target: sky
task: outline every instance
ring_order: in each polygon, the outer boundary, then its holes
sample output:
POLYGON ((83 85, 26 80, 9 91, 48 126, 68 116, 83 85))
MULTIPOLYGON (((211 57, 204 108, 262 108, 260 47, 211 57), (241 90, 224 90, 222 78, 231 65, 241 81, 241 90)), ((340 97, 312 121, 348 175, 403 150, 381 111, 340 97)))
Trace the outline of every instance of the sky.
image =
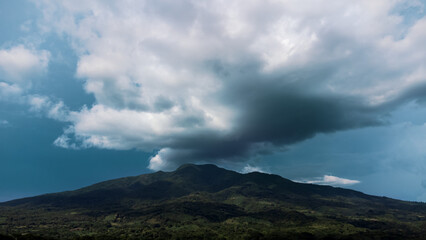
POLYGON ((426 1, 406 0, 347 1, 335 0, 304 1, 288 0, 246 1, 144 0, 103 1, 64 0, 60 1, 0 0, 0 201, 59 191, 72 190, 104 180, 159 171, 170 171, 185 163, 211 163, 243 173, 258 171, 280 175, 295 181, 349 188, 370 194, 414 201, 426 201, 426 19, 426 1))

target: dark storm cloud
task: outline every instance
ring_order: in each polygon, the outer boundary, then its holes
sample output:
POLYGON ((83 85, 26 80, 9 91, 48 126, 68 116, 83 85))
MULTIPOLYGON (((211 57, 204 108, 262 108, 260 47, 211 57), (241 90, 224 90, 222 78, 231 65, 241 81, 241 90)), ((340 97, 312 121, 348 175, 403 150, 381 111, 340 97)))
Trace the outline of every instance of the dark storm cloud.
POLYGON ((166 158, 177 164, 189 161, 244 161, 256 155, 270 153, 292 144, 311 138, 319 133, 329 133, 344 130, 385 124, 387 111, 380 106, 372 107, 367 105, 357 98, 337 95, 306 94, 306 87, 291 83, 282 85, 266 85, 258 83, 246 84, 236 87, 234 91, 227 92, 226 101, 233 102, 232 107, 241 114, 236 121, 238 125, 232 132, 225 134, 212 131, 193 135, 187 138, 177 137, 175 143, 166 147, 171 148, 166 158))
POLYGON ((246 161, 250 158, 283 150, 288 146, 313 137, 319 133, 330 133, 345 130, 386 124, 387 114, 394 108, 408 99, 412 99, 413 93, 407 92, 391 103, 375 105, 368 104, 363 98, 332 93, 317 89, 333 74, 333 70, 329 68, 306 71, 302 70, 281 76, 261 73, 261 68, 256 62, 250 63, 244 63, 248 66, 227 66, 216 62, 211 65, 214 72, 224 80, 225 86, 219 96, 220 101, 237 113, 236 126, 229 132, 224 133, 212 130, 199 132, 195 130, 183 135, 173 136, 174 140, 165 145, 166 150, 158 155, 163 159, 167 159, 167 165, 162 168, 173 168, 182 163, 202 161, 219 163, 224 162, 246 161))
POLYGON ((309 139, 320 133, 331 133, 345 130, 375 126, 386 125, 390 113, 398 107, 411 101, 423 102, 426 96, 426 84, 421 83, 402 91, 391 100, 377 104, 371 104, 361 97, 339 94, 317 89, 329 78, 333 78, 333 69, 342 68, 336 63, 333 67, 325 66, 323 70, 316 68, 310 71, 301 70, 282 76, 260 74, 260 67, 255 63, 248 63, 249 67, 228 67, 215 63, 212 68, 220 77, 233 79, 226 82, 225 90, 220 94, 220 98, 227 106, 231 106, 234 111, 240 113, 235 121, 237 125, 232 131, 225 134, 213 131, 199 133, 193 132, 186 137, 178 136, 172 144, 166 146, 168 150, 164 158, 168 159, 169 165, 165 168, 173 168, 182 163, 202 161, 213 162, 245 161, 256 156, 281 151, 287 146, 309 139))

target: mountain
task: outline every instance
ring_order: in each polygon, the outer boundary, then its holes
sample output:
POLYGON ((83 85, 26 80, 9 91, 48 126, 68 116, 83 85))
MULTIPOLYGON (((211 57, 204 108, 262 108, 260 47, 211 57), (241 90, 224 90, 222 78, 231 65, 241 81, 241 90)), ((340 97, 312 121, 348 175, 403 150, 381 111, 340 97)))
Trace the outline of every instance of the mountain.
POLYGON ((211 164, 203 165, 186 164, 172 172, 159 172, 101 182, 78 190, 44 195, 0 203, 0 239, 361 239, 426 239, 426 204, 373 196, 347 189, 294 182, 276 175, 255 172, 243 174, 223 169, 211 164))

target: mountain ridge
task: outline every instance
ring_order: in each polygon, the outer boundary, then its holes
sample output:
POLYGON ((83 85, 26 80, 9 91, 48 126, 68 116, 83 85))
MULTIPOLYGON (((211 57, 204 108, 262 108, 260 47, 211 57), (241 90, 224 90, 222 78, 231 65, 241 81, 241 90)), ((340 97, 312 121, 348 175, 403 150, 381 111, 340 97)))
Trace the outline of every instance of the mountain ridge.
POLYGON ((256 235, 260 239, 288 238, 307 239, 356 239, 360 236, 382 236, 388 239, 397 239, 402 236, 416 239, 426 231, 426 204, 422 203, 409 202, 383 197, 368 195, 358 191, 336 187, 294 182, 278 175, 255 172, 243 174, 221 168, 211 164, 202 165, 186 164, 171 172, 159 172, 105 181, 75 190, 48 194, 0 203, 0 234, 13 234, 17 236, 35 234, 39 237, 65 239, 77 239, 84 237, 110 236, 119 239, 159 239, 172 239, 182 235, 203 238, 210 236, 227 239, 250 239, 256 235), (76 228, 80 230, 69 231, 76 228))
MULTIPOLYGON (((380 197, 363 193, 359 191, 326 185, 319 185, 315 184, 294 182, 279 175, 259 172, 241 173, 219 167, 213 164, 205 164, 201 165, 191 164, 183 164, 174 171, 167 172, 161 171, 133 176, 118 178, 104 181, 74 190, 70 190, 61 192, 44 194, 36 196, 28 197, 1 202, 0 205, 18 205, 24 202, 33 200, 35 198, 59 195, 78 194, 93 190, 106 189, 120 189, 134 187, 138 184, 143 184, 148 185, 165 179, 168 181, 177 181, 176 177, 184 177, 193 176, 196 169, 205 178, 211 176, 204 174, 208 171, 210 175, 218 172, 227 173, 235 178, 238 176, 246 176, 237 184, 241 184, 241 181, 256 181, 257 184, 265 182, 265 178, 268 178, 266 182, 271 183, 271 180, 278 181, 283 181, 288 184, 286 187, 296 188, 299 186, 310 186, 317 191, 325 189, 333 191, 334 190, 350 193, 361 196, 368 197, 373 197, 391 199, 387 197, 380 197)), ((227 188, 236 182, 229 182, 229 177, 221 176, 214 176, 220 178, 222 182, 226 182, 230 183, 219 186, 216 183, 212 188, 209 184, 214 184, 214 181, 208 182, 204 181, 207 179, 202 179, 202 186, 208 186, 208 189, 191 189, 195 191, 200 190, 210 192, 220 190, 216 187, 227 188)), ((190 181, 201 180, 199 179, 184 179, 190 181)), ((297 192, 299 190, 293 189, 297 192)), ((392 199, 399 201, 398 199, 392 199)))

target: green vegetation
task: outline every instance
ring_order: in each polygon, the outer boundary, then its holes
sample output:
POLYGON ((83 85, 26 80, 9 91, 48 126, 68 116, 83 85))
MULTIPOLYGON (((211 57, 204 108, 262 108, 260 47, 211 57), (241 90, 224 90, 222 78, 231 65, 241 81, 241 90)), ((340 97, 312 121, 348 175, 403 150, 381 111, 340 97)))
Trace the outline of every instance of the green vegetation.
POLYGON ((400 201, 387 198, 370 196, 352 190, 307 184, 294 183, 278 176, 259 173, 242 174, 218 168, 213 165, 184 165, 176 171, 168 173, 163 172, 113 180, 97 184, 75 191, 52 194, 6 202, 0 205, 0 239, 424 239, 426 235, 426 204, 400 201))

